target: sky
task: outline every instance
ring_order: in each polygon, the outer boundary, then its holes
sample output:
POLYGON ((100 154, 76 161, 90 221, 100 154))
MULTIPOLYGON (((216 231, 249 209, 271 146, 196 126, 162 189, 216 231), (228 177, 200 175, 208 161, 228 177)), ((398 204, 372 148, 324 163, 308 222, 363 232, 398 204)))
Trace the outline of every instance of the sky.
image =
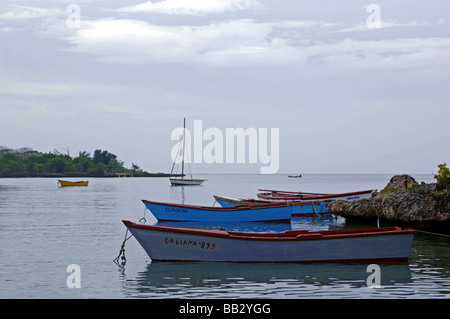
MULTIPOLYGON (((42 152, 61 151, 75 157, 81 151, 108 150, 130 167, 134 163, 149 172, 169 172, 172 166, 172 151, 178 140, 172 140, 172 132, 182 125, 185 116, 188 129, 194 131, 194 121, 201 121, 203 132, 210 128, 223 133, 222 145, 226 145, 225 133, 227 129, 278 129, 277 145, 267 144, 269 150, 278 150, 276 173, 307 173, 340 174, 358 173, 403 174, 437 173, 437 164, 450 161, 450 4, 448 0, 368 1, 352 0, 332 1, 314 0, 175 0, 21 1, 1 0, 0 5, 0 145, 12 148, 29 147, 42 152)), ((191 165, 192 173, 260 173, 264 164, 259 157, 256 163, 209 163, 202 161, 191 165)), ((201 136, 203 150, 220 136, 201 136)))

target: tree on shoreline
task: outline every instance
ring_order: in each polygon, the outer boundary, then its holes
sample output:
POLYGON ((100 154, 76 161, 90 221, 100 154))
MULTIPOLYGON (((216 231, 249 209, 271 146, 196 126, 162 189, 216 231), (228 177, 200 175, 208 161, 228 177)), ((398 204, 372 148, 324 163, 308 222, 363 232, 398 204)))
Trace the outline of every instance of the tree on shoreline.
POLYGON ((20 148, 15 150, 0 145, 0 177, 17 177, 40 176, 70 175, 91 176, 109 176, 118 173, 132 173, 135 175, 144 175, 149 173, 136 169, 137 165, 133 163, 133 169, 124 168, 124 162, 117 159, 117 156, 105 150, 96 149, 93 156, 88 152, 85 151, 79 152, 78 156, 73 158, 69 154, 67 147, 66 154, 61 153, 55 149, 54 152, 42 153, 27 147, 20 148))
POLYGON ((450 189, 450 170, 447 166, 446 162, 443 163, 438 165, 439 170, 437 174, 433 175, 437 181, 437 189, 439 190, 450 189))

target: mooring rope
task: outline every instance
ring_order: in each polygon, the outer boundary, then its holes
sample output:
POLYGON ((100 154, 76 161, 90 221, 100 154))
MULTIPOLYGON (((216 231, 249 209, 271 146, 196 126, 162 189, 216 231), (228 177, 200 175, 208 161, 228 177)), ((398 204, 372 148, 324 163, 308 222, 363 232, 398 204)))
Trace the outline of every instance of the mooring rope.
MULTIPOLYGON (((304 215, 308 215, 302 211, 304 210, 299 208, 296 206, 300 206, 301 205, 289 204, 292 206, 292 210, 296 210, 300 213, 298 214, 304 215)), ((315 204, 312 204, 313 210, 313 211, 317 216, 321 218, 322 217, 317 211, 314 205, 315 204)))
POLYGON ((314 203, 313 201, 312 206, 313 210, 315 214, 317 214, 320 218, 320 216, 315 207, 314 203))
POLYGON ((121 248, 119 252, 119 254, 113 261, 120 266, 123 267, 125 266, 127 259, 126 261, 125 252, 125 245, 126 241, 132 237, 134 235, 129 235, 131 236, 127 237, 128 233, 128 228, 125 235, 125 238, 121 246, 121 248), (119 263, 119 259, 120 257, 120 261, 119 263))
POLYGON ((420 230, 415 229, 415 231, 423 233, 435 235, 447 237, 450 237, 450 235, 437 233, 431 232, 420 230))
POLYGON ((145 214, 148 209, 146 206, 144 209, 144 214, 142 218, 140 219, 139 220, 140 223, 145 224, 146 222, 145 214))

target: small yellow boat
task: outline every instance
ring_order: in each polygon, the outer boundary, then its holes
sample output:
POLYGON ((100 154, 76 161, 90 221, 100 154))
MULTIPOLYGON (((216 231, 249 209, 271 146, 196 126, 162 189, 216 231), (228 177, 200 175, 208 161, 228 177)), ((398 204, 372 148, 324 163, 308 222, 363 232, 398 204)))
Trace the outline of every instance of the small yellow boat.
POLYGON ((88 181, 81 181, 73 182, 61 180, 58 180, 60 186, 88 186, 88 181))

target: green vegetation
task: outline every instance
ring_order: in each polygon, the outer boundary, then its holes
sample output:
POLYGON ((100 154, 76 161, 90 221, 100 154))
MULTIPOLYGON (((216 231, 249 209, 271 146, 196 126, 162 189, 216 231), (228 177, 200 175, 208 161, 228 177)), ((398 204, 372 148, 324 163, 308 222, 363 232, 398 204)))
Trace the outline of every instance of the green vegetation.
POLYGON ((39 176, 43 177, 50 176, 117 176, 117 173, 124 173, 133 174, 133 176, 164 176, 167 174, 151 174, 140 169, 139 166, 133 163, 131 169, 125 168, 123 161, 118 160, 117 156, 105 150, 96 149, 92 157, 90 153, 84 151, 79 153, 77 157, 72 158, 67 150, 65 155, 54 149, 54 152, 42 153, 27 147, 14 150, 0 145, 0 177, 30 177, 39 176))
POLYGON ((437 190, 442 190, 446 189, 450 190, 450 170, 447 166, 446 162, 438 165, 439 169, 438 174, 435 174, 434 177, 437 181, 436 186, 437 190))

